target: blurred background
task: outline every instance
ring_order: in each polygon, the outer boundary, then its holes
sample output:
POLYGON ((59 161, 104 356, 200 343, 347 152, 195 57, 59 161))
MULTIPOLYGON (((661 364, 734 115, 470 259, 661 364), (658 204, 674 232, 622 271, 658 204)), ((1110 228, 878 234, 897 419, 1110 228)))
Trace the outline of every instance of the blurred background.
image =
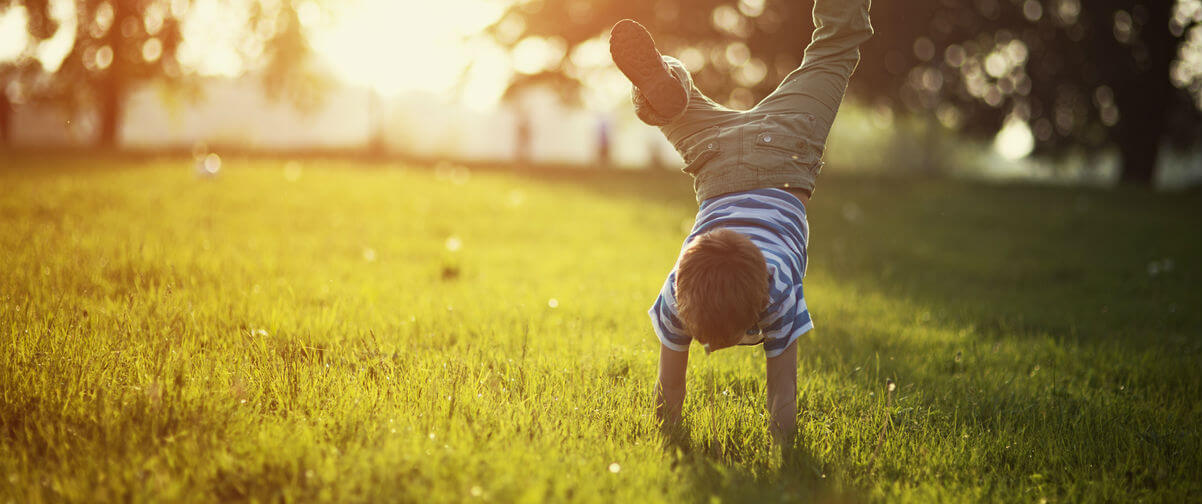
MULTIPOLYGON (((0 148, 16 151, 113 151, 162 153, 362 156, 516 166, 607 167, 618 169, 678 169, 682 162, 656 130, 637 121, 629 102, 629 84, 613 66, 607 50, 607 30, 618 18, 635 18, 650 28, 664 52, 678 57, 691 69, 701 90, 733 108, 747 108, 763 97, 799 62, 812 30, 809 2, 777 0, 339 0, 0 0, 0 148)), ((1100 185, 1123 183, 1171 188, 1202 184, 1202 0, 908 0, 876 2, 872 10, 877 35, 867 46, 828 145, 827 162, 833 170, 1029 179, 1100 185)))

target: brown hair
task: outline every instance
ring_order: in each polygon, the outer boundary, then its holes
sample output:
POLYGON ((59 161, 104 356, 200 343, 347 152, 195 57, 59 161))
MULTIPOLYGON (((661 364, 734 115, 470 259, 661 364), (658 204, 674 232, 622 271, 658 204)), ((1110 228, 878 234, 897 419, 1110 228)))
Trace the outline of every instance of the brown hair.
POLYGON ((736 344, 758 320, 759 314, 768 303, 769 289, 767 267, 763 254, 746 236, 729 229, 718 229, 695 237, 682 252, 677 265, 676 282, 677 311, 690 336, 702 343, 709 344, 712 351, 736 344))

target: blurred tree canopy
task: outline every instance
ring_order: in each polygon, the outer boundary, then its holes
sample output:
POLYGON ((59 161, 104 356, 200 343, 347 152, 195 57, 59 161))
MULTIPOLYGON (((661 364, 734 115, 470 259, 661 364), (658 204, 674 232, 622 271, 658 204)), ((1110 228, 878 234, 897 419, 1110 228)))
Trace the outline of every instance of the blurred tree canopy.
MULTIPOLYGON (((28 46, 18 58, 11 61, 0 61, 0 145, 5 144, 10 136, 12 101, 9 95, 11 84, 27 82, 40 70, 41 66, 32 56, 28 46)), ((57 25, 51 19, 48 12, 48 0, 23 2, 26 9, 26 29, 34 45, 51 37, 57 29, 57 25)), ((0 13, 4 12, 13 4, 15 0, 0 0, 0 13)))
MULTIPOLYGON (((1025 121, 1036 140, 1036 154, 1061 154, 1075 149, 1090 152, 1109 145, 1118 146, 1124 182, 1151 183, 1161 144, 1197 144, 1202 105, 1202 0, 910 0, 875 2, 871 12, 877 36, 862 48, 862 60, 848 92, 866 103, 904 113, 928 115, 947 127, 977 136, 991 137, 1009 120, 1025 121)), ((545 39, 565 48, 558 62, 545 69, 578 80, 582 75, 570 56, 575 48, 606 33, 617 19, 634 18, 649 27, 664 52, 680 58, 693 72, 699 88, 733 107, 748 107, 772 91, 781 78, 798 65, 813 28, 810 13, 813 3, 788 0, 661 0, 653 2, 622 0, 527 0, 516 4, 488 31, 499 43, 512 49, 528 39, 545 39)), ((530 80, 519 74, 515 86, 530 80)))
MULTIPOLYGON (((183 85, 193 73, 177 59, 179 47, 185 42, 182 27, 192 6, 192 0, 70 0, 74 17, 69 24, 52 16, 55 0, 0 0, 0 14, 11 8, 24 8, 29 43, 17 60, 0 63, 0 143, 10 138, 12 102, 34 102, 54 104, 73 112, 84 109, 93 110, 97 118, 96 143, 102 147, 116 147, 126 99, 136 85, 151 80, 183 85), (72 25, 74 29, 70 49, 57 68, 44 68, 43 62, 35 56, 37 46, 72 25)), ((248 69, 259 71, 270 94, 304 104, 317 100, 322 82, 308 64, 310 49, 297 14, 299 1, 219 0, 222 9, 238 9, 246 23, 241 26, 221 26, 213 28, 234 33, 244 42, 241 48, 248 69)))

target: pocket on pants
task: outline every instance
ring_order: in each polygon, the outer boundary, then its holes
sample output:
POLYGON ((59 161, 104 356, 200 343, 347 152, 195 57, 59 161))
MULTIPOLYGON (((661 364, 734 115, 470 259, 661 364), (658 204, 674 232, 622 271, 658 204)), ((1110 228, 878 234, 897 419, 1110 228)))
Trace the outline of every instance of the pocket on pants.
POLYGON ((816 176, 821 168, 821 163, 817 152, 806 137, 777 131, 764 131, 756 135, 753 146, 756 159, 753 164, 762 175, 769 175, 808 172, 816 176))
POLYGON ((695 134, 696 139, 689 139, 690 146, 681 153, 686 165, 682 170, 695 177, 705 164, 717 156, 722 151, 718 136, 720 129, 716 127, 712 127, 695 134))

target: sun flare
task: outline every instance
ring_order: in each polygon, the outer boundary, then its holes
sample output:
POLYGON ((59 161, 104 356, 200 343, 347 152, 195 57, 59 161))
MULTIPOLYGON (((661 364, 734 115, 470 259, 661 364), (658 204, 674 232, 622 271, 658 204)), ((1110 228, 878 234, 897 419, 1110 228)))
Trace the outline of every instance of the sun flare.
POLYGON ((328 27, 314 35, 313 47, 328 63, 337 77, 350 84, 367 86, 388 96, 415 91, 442 92, 458 85, 466 70, 479 74, 482 68, 495 80, 504 80, 504 67, 487 63, 496 53, 504 56, 502 51, 490 43, 473 37, 500 15, 504 8, 503 2, 483 0, 442 0, 435 2, 380 0, 361 0, 338 7, 328 27))

